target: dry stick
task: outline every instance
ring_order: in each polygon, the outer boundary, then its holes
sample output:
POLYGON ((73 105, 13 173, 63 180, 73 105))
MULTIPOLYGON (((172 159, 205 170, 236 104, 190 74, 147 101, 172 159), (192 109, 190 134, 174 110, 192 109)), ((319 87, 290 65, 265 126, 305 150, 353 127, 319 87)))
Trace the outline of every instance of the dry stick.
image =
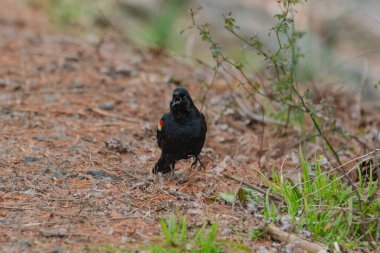
POLYGON ((38 222, 36 223, 31 223, 23 224, 16 227, 19 228, 20 228, 20 226, 23 228, 35 226, 46 225, 53 225, 59 223, 57 222, 38 222))
POLYGON ((135 123, 139 123, 139 121, 131 118, 122 116, 115 114, 109 113, 103 110, 96 108, 89 108, 89 110, 94 112, 102 116, 111 117, 122 120, 126 122, 135 123))
POLYGON ((26 208, 22 207, 6 206, 0 206, 0 209, 14 210, 18 210, 22 211, 27 210, 34 210, 34 208, 26 208))
MULTIPOLYGON (((259 187, 246 182, 241 179, 235 177, 231 175, 224 173, 222 173, 225 177, 234 181, 240 183, 245 186, 254 190, 264 195, 268 194, 266 193, 268 192, 259 187)), ((276 201, 280 202, 284 202, 284 201, 280 196, 269 193, 269 197, 276 201)))
POLYGON ((101 127, 114 126, 125 127, 125 122, 123 121, 119 122, 111 122, 103 123, 95 124, 95 127, 101 127))
POLYGON ((240 107, 244 114, 245 114, 251 119, 260 122, 264 123, 268 123, 283 126, 285 126, 285 123, 281 121, 273 119, 273 118, 266 116, 263 117, 262 114, 256 114, 250 111, 239 98, 235 98, 235 100, 238 106, 240 107))
POLYGON ((304 250, 314 253, 327 252, 328 248, 320 244, 312 242, 308 240, 302 238, 292 233, 290 233, 283 231, 279 228, 277 227, 272 224, 266 224, 262 222, 261 222, 259 226, 260 229, 263 230, 267 231, 273 238, 279 241, 286 243, 294 243, 295 246, 304 250))
POLYGON ((207 86, 207 83, 206 86, 206 91, 203 96, 202 99, 200 111, 202 111, 205 101, 207 95, 209 91, 213 85, 216 79, 218 72, 219 68, 219 64, 220 64, 218 60, 217 62, 216 69, 215 69, 213 77, 211 82, 210 85, 207 86))

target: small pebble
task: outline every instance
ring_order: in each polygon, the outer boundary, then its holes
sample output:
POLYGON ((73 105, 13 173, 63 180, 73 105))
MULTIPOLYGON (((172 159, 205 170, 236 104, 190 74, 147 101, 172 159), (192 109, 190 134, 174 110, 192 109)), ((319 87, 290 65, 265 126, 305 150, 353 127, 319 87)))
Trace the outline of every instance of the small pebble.
POLYGON ((109 110, 107 111, 112 110, 114 109, 114 103, 112 102, 105 102, 100 104, 99 103, 98 107, 103 110, 109 110))
POLYGON ((46 230, 42 231, 42 235, 46 237, 65 237, 68 233, 67 229, 63 228, 57 228, 59 229, 54 229, 46 230))
POLYGON ((99 177, 105 177, 107 175, 105 171, 100 169, 94 168, 90 168, 87 170, 87 174, 98 178, 99 177))
POLYGON ((39 159, 38 157, 32 156, 26 156, 22 161, 25 165, 29 165, 33 163, 38 161, 39 159))

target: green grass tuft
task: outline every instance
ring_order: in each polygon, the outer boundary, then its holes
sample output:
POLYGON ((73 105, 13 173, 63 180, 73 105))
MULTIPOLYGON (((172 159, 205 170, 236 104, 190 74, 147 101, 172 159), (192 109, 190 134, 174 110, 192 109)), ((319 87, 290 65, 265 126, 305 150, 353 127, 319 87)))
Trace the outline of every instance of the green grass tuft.
POLYGON ((160 221, 163 234, 165 239, 165 243, 152 245, 148 248, 152 253, 171 252, 171 253, 180 252, 197 252, 212 253, 223 252, 222 247, 222 242, 216 238, 216 236, 218 229, 218 224, 216 223, 212 224, 208 229, 205 224, 202 227, 195 230, 194 233, 189 233, 187 225, 187 220, 186 216, 178 220, 174 214, 170 214, 168 220, 161 219, 160 221))
POLYGON ((358 168, 359 178, 358 182, 353 185, 345 181, 344 177, 337 175, 332 175, 322 172, 318 158, 312 164, 307 161, 301 153, 300 158, 302 171, 298 176, 297 183, 289 179, 282 181, 281 176, 277 173, 273 173, 274 181, 269 188, 274 192, 281 194, 284 198, 286 203, 286 207, 279 210, 276 209, 275 203, 270 202, 268 196, 266 199, 266 205, 264 213, 267 220, 275 221, 280 219, 282 215, 289 215, 295 226, 295 232, 305 229, 312 232, 313 238, 326 244, 331 245, 336 242, 348 248, 363 246, 368 246, 368 241, 375 241, 380 214, 380 199, 376 197, 377 183, 371 175, 367 181, 363 180, 358 168))

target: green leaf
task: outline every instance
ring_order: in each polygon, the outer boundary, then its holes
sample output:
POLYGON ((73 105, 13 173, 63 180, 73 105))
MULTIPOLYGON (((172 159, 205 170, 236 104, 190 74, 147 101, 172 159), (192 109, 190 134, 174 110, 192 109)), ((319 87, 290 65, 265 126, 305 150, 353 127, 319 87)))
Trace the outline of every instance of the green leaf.
POLYGON ((235 65, 236 69, 241 70, 242 70, 243 66, 243 64, 242 63, 238 63, 235 65))
POLYGON ((226 193, 222 192, 219 194, 219 198, 224 201, 228 203, 233 204, 235 201, 235 195, 232 193, 226 193))
POLYGON ((240 203, 244 205, 245 204, 246 204, 248 200, 245 190, 243 188, 239 188, 238 192, 237 193, 237 199, 240 203))
POLYGON ((223 16, 225 17, 225 28, 232 30, 233 29, 235 24, 235 19, 230 15, 233 13, 229 13, 227 16, 223 16))
POLYGON ((219 44, 213 44, 211 48, 210 46, 211 55, 212 53, 213 58, 218 58, 218 57, 221 53, 221 48, 217 45, 219 44))

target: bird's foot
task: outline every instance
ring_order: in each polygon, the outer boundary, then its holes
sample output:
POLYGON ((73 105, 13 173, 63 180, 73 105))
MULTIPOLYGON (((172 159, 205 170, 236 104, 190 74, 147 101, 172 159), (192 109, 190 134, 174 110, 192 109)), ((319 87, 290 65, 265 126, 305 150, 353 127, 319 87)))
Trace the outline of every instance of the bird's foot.
POLYGON ((201 168, 205 168, 204 164, 202 162, 198 156, 194 156, 195 159, 191 166, 191 168, 195 167, 197 168, 198 172, 199 170, 200 172, 201 168), (196 166, 198 161, 200 166, 196 167, 196 166))

